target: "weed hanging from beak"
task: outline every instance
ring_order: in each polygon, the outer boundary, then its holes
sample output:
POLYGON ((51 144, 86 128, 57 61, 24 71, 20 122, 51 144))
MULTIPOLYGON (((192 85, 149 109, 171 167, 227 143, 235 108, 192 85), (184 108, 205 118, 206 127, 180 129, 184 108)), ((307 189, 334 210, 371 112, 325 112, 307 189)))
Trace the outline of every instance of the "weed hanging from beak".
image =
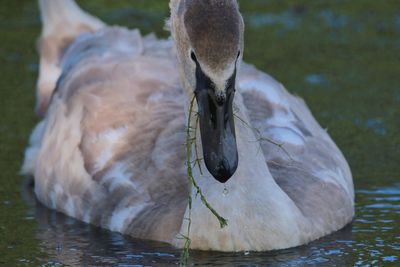
MULTIPOLYGON (((186 133, 186 157, 187 175, 189 182, 188 210, 188 218, 184 218, 188 221, 187 231, 186 235, 181 234, 181 238, 185 241, 183 251, 180 260, 180 266, 187 266, 188 261, 189 257, 189 251, 191 243, 190 234, 192 219, 191 221, 192 209, 192 203, 193 199, 192 192, 193 185, 196 190, 195 198, 199 196, 202 202, 207 209, 216 217, 220 224, 220 227, 223 228, 228 225, 228 221, 219 214, 209 203, 203 194, 201 189, 197 183, 193 175, 193 171, 191 157, 192 148, 193 144, 195 145, 196 159, 194 162, 194 168, 197 164, 200 169, 201 173, 200 162, 201 161, 198 157, 196 142, 196 137, 197 127, 199 120, 196 120, 196 125, 193 129, 191 126, 191 120, 193 112, 193 108, 195 99, 194 95, 190 103, 188 117, 186 133)), ((195 116, 198 116, 197 112, 195 116)))

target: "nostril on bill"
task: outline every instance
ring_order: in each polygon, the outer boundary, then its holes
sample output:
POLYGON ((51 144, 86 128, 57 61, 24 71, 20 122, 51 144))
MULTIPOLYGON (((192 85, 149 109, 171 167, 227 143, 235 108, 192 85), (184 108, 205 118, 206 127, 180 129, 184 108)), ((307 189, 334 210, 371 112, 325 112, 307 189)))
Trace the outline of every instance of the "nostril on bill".
POLYGON ((219 106, 222 106, 225 102, 225 95, 221 93, 222 94, 217 94, 216 97, 216 101, 219 106))

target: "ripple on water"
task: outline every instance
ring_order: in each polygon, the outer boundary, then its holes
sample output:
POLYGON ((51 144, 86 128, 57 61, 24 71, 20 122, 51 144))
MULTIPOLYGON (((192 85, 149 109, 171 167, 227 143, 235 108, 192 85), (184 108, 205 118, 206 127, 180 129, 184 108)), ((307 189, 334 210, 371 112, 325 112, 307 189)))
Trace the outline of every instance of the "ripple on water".
POLYGON ((400 197, 400 185, 398 185, 391 187, 379 188, 371 190, 360 189, 356 191, 358 194, 363 195, 383 195, 381 196, 390 195, 399 195, 400 197))
POLYGON ((398 261, 399 257, 397 256, 384 256, 383 259, 383 261, 388 262, 394 262, 398 261))
MULTIPOLYGON (((357 190, 357 205, 356 218, 352 225, 340 231, 304 246, 285 250, 265 252, 227 253, 192 251, 190 260, 192 264, 203 266, 228 266, 232 265, 259 266, 313 266, 317 265, 336 266, 347 266, 350 261, 355 266, 363 266, 367 264, 380 265, 397 261, 400 248, 400 236, 392 235, 398 223, 393 212, 400 209, 400 186, 392 187, 357 190)), ((172 266, 178 264, 181 251, 173 248, 167 244, 133 239, 122 235, 97 228, 72 219, 38 205, 30 213, 38 222, 37 238, 42 240, 42 250, 48 254, 45 260, 49 262, 50 266, 65 265, 84 265, 141 266, 172 266)))
POLYGON ((360 241, 356 245, 359 256, 355 266, 362 266, 375 262, 375 265, 382 265, 383 262, 388 262, 391 260, 397 260, 394 255, 398 254, 400 243, 393 234, 394 230, 398 225, 398 217, 396 220, 396 212, 400 211, 400 186, 396 185, 392 187, 382 188, 378 188, 370 190, 357 190, 357 217, 354 223, 353 228, 354 238, 360 241))

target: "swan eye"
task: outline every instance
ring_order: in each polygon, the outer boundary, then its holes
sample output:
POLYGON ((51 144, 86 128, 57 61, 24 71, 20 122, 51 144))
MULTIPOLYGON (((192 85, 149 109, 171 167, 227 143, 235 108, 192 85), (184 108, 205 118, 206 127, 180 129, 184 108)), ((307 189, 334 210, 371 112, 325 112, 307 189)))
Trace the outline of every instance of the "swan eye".
POLYGON ((191 58, 195 63, 199 62, 197 60, 197 58, 194 52, 192 50, 191 54, 191 58))

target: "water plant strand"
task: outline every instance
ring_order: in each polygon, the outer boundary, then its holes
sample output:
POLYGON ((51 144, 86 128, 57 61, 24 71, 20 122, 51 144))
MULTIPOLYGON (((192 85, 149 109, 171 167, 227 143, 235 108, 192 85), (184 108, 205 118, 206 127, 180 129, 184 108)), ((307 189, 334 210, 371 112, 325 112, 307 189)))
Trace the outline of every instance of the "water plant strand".
POLYGON ((284 148, 284 144, 283 143, 279 143, 273 140, 262 136, 261 132, 256 128, 250 125, 244 120, 236 114, 234 114, 235 117, 247 127, 255 131, 258 136, 258 139, 255 141, 260 142, 265 141, 270 143, 276 146, 282 150, 288 157, 292 162, 293 160, 293 159, 288 151, 284 148))
MULTIPOLYGON (((200 187, 193 176, 193 172, 191 159, 192 145, 194 144, 197 146, 196 138, 197 126, 199 121, 197 112, 196 126, 192 130, 191 123, 191 119, 193 112, 193 108, 195 99, 194 95, 190 103, 187 125, 186 134, 186 159, 187 175, 189 182, 189 190, 190 190, 188 198, 188 218, 184 218, 188 221, 187 231, 187 235, 181 235, 181 238, 185 240, 184 246, 182 254, 180 261, 180 266, 187 266, 189 255, 190 246, 191 244, 190 233, 192 221, 191 217, 192 213, 192 203, 193 199, 192 194, 192 187, 196 188, 196 197, 200 196, 201 201, 206 208, 218 219, 221 229, 228 225, 228 221, 223 217, 210 205, 205 196, 204 196, 200 187), (192 132, 194 132, 194 137, 192 137, 192 132)), ((195 146, 196 152, 196 158, 194 166, 198 165, 201 172, 200 163, 201 161, 198 157, 197 148, 195 146)))

